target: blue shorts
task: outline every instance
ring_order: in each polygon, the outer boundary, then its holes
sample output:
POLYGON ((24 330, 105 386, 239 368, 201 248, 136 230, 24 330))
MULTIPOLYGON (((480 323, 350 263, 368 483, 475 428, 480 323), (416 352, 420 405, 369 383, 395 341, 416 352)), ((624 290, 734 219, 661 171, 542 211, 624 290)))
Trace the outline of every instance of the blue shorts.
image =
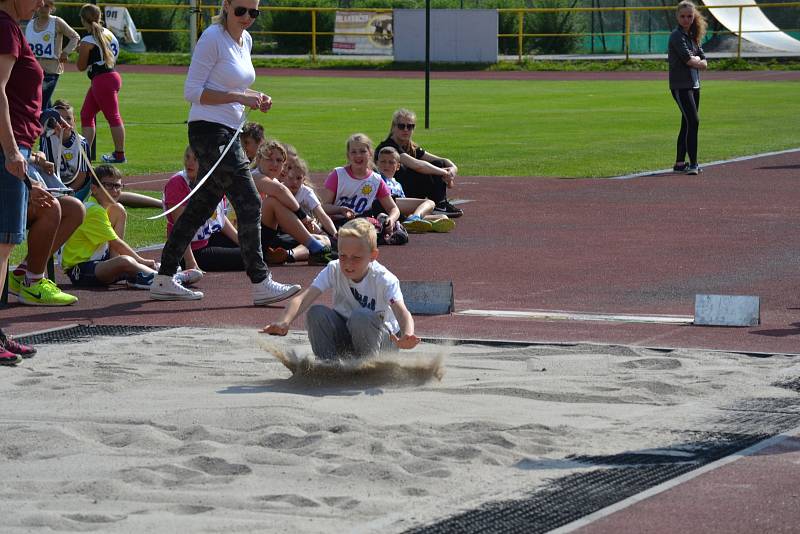
MULTIPOLYGON (((5 155, 0 150, 0 244, 20 244, 25 238, 25 234, 29 193, 25 183, 5 169, 5 155)), ((20 147, 20 151, 25 158, 30 157, 30 148, 20 147)))
POLYGON ((109 285, 97 279, 95 272, 96 266, 100 263, 109 259, 109 253, 107 251, 102 259, 89 261, 80 263, 67 270, 66 273, 75 287, 105 287, 109 285))

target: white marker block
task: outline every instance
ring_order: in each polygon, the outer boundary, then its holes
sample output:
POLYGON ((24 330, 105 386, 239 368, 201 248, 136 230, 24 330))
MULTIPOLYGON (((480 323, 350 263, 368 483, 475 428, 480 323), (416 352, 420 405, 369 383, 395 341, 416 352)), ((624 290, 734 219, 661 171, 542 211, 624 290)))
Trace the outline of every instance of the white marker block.
POLYGON ((406 306, 413 315, 440 315, 449 314, 454 311, 453 285, 452 281, 401 281, 400 286, 406 306))
POLYGON ((694 324, 712 326, 755 326, 760 324, 760 301, 758 296, 707 295, 697 294, 695 301, 695 313, 694 324))

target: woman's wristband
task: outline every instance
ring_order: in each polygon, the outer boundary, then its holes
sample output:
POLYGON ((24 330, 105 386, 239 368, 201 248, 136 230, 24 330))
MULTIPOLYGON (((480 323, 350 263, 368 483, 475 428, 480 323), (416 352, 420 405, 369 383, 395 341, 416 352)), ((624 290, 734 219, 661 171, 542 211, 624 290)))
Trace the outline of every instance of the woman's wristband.
POLYGON ((301 220, 305 220, 308 216, 306 212, 301 208, 300 208, 294 212, 297 217, 301 220))

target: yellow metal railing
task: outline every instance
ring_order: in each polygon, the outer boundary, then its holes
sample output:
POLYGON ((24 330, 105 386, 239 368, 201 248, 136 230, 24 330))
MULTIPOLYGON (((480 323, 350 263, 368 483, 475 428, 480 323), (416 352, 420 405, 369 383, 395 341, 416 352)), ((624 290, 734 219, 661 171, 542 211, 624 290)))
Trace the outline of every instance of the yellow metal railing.
MULTIPOLYGON (((524 39, 548 37, 557 38, 582 37, 594 37, 598 33, 584 32, 558 33, 526 33, 524 29, 525 15, 535 13, 599 13, 620 12, 624 13, 624 30, 619 32, 601 32, 605 36, 622 36, 625 58, 630 59, 632 35, 662 35, 671 33, 667 31, 633 32, 631 28, 631 17, 633 13, 652 11, 674 11, 676 6, 643 6, 639 7, 587 7, 565 8, 505 8, 497 9, 499 14, 510 14, 517 17, 516 33, 498 33, 497 38, 514 38, 517 43, 517 55, 520 62, 524 59, 524 39)), ((362 8, 262 6, 261 11, 284 12, 306 12, 310 14, 311 22, 310 31, 250 31, 254 35, 283 35, 306 36, 310 38, 311 59, 317 60, 317 38, 323 36, 363 36, 363 33, 317 31, 317 14, 327 12, 357 12, 361 11, 384 12, 393 12, 392 8, 362 8)), ((739 11, 738 31, 715 31, 716 35, 737 35, 737 58, 741 58, 742 36, 747 33, 762 33, 784 31, 800 31, 796 29, 782 30, 742 30, 744 8, 800 8, 800 1, 785 3, 764 3, 748 5, 697 6, 700 10, 734 8, 739 11)), ((197 14, 201 14, 204 10, 216 13, 219 9, 219 3, 203 4, 202 0, 198 0, 198 6, 178 4, 101 3, 100 6, 113 6, 131 9, 166 9, 193 10, 197 14)), ((136 28, 143 33, 188 33, 191 29, 136 28)), ((59 6, 82 6, 81 2, 59 2, 59 6)), ((197 17, 197 32, 202 31, 203 17, 197 17)))
MULTIPOLYGON (((631 14, 636 12, 659 11, 675 11, 676 6, 642 6, 638 7, 555 8, 505 8, 497 9, 498 13, 509 13, 516 14, 519 20, 517 33, 509 34, 498 34, 498 38, 516 38, 518 43, 518 60, 522 61, 524 54, 523 43, 525 37, 584 37, 596 35, 591 33, 582 32, 568 33, 523 33, 523 26, 524 13, 587 13, 624 12, 624 32, 603 32, 605 36, 620 35, 624 36, 624 50, 627 61, 630 57, 631 20, 631 14)), ((728 31, 718 31, 714 33, 725 35, 737 34, 737 58, 741 58, 742 33, 762 33, 784 31, 799 31, 797 30, 762 30, 742 31, 743 10, 749 8, 795 8, 800 7, 800 2, 789 2, 787 3, 764 3, 749 5, 723 5, 710 7, 699 5, 698 9, 704 10, 715 9, 735 8, 739 10, 738 32, 728 31)), ((647 35, 664 34, 670 32, 635 32, 640 35, 647 35)))

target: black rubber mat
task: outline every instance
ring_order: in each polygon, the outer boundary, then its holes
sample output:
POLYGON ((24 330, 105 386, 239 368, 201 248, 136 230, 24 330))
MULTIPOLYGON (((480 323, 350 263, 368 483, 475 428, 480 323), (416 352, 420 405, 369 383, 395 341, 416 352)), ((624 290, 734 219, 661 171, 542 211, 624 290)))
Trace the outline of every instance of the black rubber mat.
MULTIPOLYGON (((488 503, 476 509, 461 513, 431 524, 407 531, 415 534, 474 533, 543 533, 567 524, 676 477, 747 448, 761 441, 786 430, 800 426, 800 398, 765 398, 749 400, 727 408, 718 421, 712 421, 710 426, 720 431, 686 431, 687 441, 648 451, 638 451, 602 456, 570 456, 565 460, 597 468, 589 471, 571 474, 557 479, 521 499, 488 503)), ((799 378, 784 382, 791 385, 800 383, 799 378)))
POLYGON ((150 332, 167 330, 174 327, 152 326, 101 325, 79 325, 77 326, 24 336, 18 338, 19 342, 35 345, 70 343, 89 341, 91 338, 101 336, 127 336, 150 332))

